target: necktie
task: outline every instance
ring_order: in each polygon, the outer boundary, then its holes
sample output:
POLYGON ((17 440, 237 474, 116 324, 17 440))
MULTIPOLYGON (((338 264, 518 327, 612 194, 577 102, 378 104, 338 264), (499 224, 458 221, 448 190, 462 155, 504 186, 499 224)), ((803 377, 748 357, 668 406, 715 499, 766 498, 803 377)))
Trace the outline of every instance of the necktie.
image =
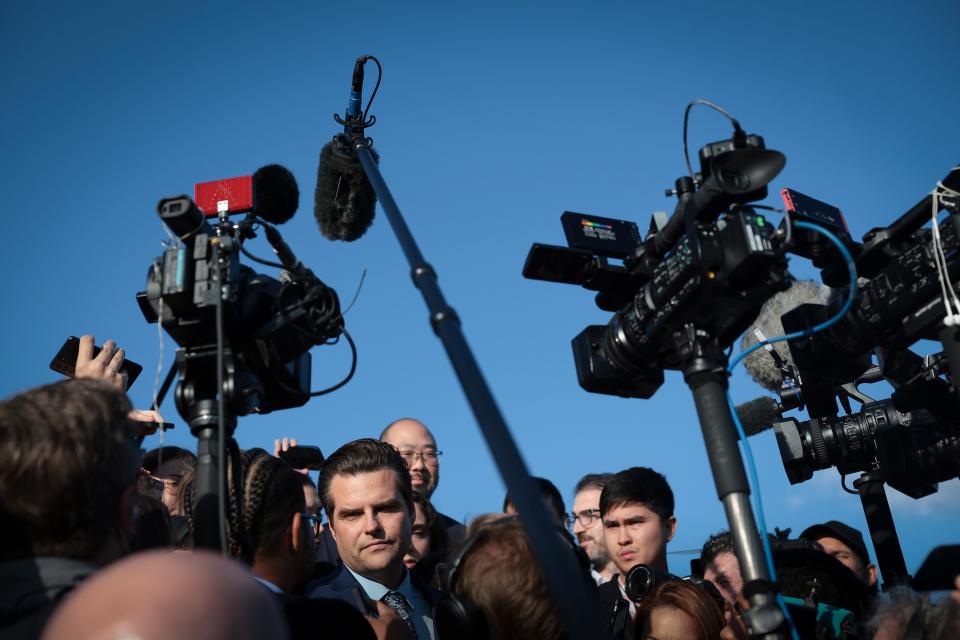
POLYGON ((417 633, 412 617, 412 610, 410 605, 404 596, 398 592, 394 591, 389 591, 381 600, 392 608, 397 611, 399 617, 403 620, 410 630, 414 638, 418 638, 417 633))

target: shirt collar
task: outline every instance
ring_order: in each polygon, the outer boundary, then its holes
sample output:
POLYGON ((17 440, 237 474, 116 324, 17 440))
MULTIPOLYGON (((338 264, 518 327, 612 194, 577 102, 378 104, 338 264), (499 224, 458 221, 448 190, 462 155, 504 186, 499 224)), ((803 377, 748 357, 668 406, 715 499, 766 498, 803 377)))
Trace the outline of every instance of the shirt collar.
POLYGON ((267 579, 256 576, 253 576, 255 580, 261 583, 273 593, 282 594, 283 592, 279 587, 267 579))
POLYGON ((403 577, 399 586, 395 589, 391 589, 380 583, 365 577, 355 572, 348 566, 344 563, 344 567, 349 571, 362 587, 368 598, 374 601, 380 601, 389 591, 396 591, 403 595, 412 606, 414 594, 409 573, 405 566, 403 569, 403 577))

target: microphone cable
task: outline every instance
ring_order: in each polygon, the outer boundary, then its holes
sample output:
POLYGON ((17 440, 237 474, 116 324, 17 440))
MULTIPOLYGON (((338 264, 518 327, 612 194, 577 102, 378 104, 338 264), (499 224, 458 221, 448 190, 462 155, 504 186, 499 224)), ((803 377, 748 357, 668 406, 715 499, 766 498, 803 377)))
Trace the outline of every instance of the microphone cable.
MULTIPOLYGON (((816 232, 824 236, 836 246, 846 261, 850 277, 850 289, 845 303, 835 315, 809 329, 791 333, 761 341, 740 352, 732 359, 727 368, 728 373, 732 373, 735 367, 748 355, 758 349, 773 343, 811 336, 828 328, 844 317, 851 307, 857 292, 857 275, 855 263, 849 251, 838 237, 823 227, 802 221, 794 221, 793 224, 800 228, 816 232)), ((776 575, 771 548, 767 535, 767 528, 762 503, 759 479, 751 449, 744 429, 736 413, 734 404, 728 388, 726 395, 728 404, 740 441, 752 490, 754 506, 758 525, 760 529, 760 537, 771 580, 776 583, 776 575)), ((797 631, 781 594, 777 593, 776 599, 790 624, 792 638, 799 640, 797 631)))

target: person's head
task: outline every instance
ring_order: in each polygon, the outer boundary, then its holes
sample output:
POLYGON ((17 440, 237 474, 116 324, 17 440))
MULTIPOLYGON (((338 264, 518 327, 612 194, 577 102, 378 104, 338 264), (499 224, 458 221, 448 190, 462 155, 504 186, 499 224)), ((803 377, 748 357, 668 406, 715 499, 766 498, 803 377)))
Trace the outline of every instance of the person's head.
MULTIPOLYGON (((448 581, 449 590, 473 612, 469 621, 463 621, 476 631, 478 637, 486 637, 492 640, 547 640, 563 638, 566 631, 559 608, 549 591, 542 572, 534 556, 530 541, 517 518, 502 518, 479 526, 468 539, 459 557, 455 557, 448 581)), ((447 633, 456 632, 456 627, 444 627, 449 618, 446 614, 442 603, 437 609, 435 620, 440 638, 457 637, 447 633)))
POLYGON ((823 548, 825 552, 834 557, 850 570, 871 589, 875 587, 877 580, 877 567, 870 562, 868 552, 861 533, 855 529, 839 521, 832 520, 825 523, 810 526, 799 537, 817 542, 823 548))
POLYGON ((123 555, 136 531, 136 483, 140 460, 136 431, 127 419, 132 407, 125 394, 105 382, 85 379, 64 381, 32 389, 0 402, 0 529, 3 539, 0 549, 0 560, 45 556, 58 556, 105 564, 123 555))
POLYGON ((149 477, 161 482, 163 487, 162 501, 171 514, 177 514, 177 498, 179 485, 186 473, 196 466, 196 455, 185 449, 172 446, 164 446, 149 451, 143 456, 142 467, 149 473, 149 477))
POLYGON ((447 538, 445 529, 437 517, 437 513, 426 497, 414 491, 415 514, 412 524, 412 530, 411 545, 404 557, 404 562, 409 569, 413 568, 419 561, 430 554, 442 552, 446 548, 447 538))
POLYGON ((838 624, 845 618, 849 618, 846 624, 855 626, 862 622, 871 605, 871 599, 867 586, 834 557, 829 555, 815 542, 804 538, 793 540, 779 540, 773 547, 773 556, 781 593, 787 604, 793 606, 792 617, 802 637, 814 637, 817 628, 823 625, 825 620, 832 619, 838 624), (834 611, 828 616, 824 615, 823 607, 831 607, 834 611), (807 603, 814 603, 817 608, 809 609, 807 603))
MULTIPOLYGON (((536 482, 540 493, 548 509, 548 511, 554 518, 556 523, 562 526, 566 526, 568 518, 562 496, 556 486, 550 481, 545 478, 539 477, 532 477, 536 482)), ((512 515, 517 515, 517 509, 509 494, 506 493, 503 504, 503 512, 512 515)))
MULTIPOLYGON (((305 584, 313 568, 316 539, 314 526, 305 513, 306 504, 299 475, 284 462, 263 450, 254 448, 227 458, 227 548, 229 555, 251 566, 269 564, 281 567, 293 590, 305 584)), ((195 536, 194 509, 197 497, 195 479, 189 478, 183 494, 183 505, 195 536)))
POLYGON ((609 563, 611 558, 604 542, 603 527, 599 506, 602 490, 613 474, 586 474, 576 485, 573 504, 572 521, 573 532, 578 542, 596 568, 601 569, 609 563))
POLYGON ((410 547, 414 502, 409 469, 397 449, 390 444, 372 439, 360 439, 346 444, 325 460, 319 479, 319 491, 330 529, 340 556, 346 566, 358 574, 392 588, 403 576, 403 558, 410 547))
POLYGON ((604 530, 604 541, 613 561, 623 577, 635 564, 646 564, 663 571, 667 571, 666 554, 666 544, 674 537, 677 522, 674 513, 674 499, 672 491, 664 476, 647 467, 634 467, 615 474, 608 480, 601 493, 599 506, 604 530))
POLYGON ((439 467, 439 458, 442 453, 438 450, 435 438, 424 424, 412 418, 405 418, 394 421, 381 432, 380 440, 396 448, 406 462, 409 470, 413 489, 430 498, 437 487, 440 478, 439 467))
POLYGON ((722 610, 704 589, 686 581, 678 580, 668 580, 657 586, 638 606, 636 622, 637 627, 636 638, 655 638, 659 640, 716 640, 720 635, 725 623, 722 610))
POLYGON ((301 483, 304 495, 306 506, 306 512, 315 515, 319 515, 322 508, 317 487, 308 475, 298 473, 301 483))
POLYGON ((148 640, 165 640, 171 638, 199 638, 240 640, 260 638, 288 638, 287 626, 273 597, 234 562, 212 553, 197 551, 190 554, 167 553, 155 551, 135 554, 94 575, 68 596, 52 618, 43 635, 44 640, 118 640, 129 638, 148 640))
POLYGON ((743 586, 743 580, 731 533, 724 531, 710 537, 702 547, 700 561, 703 568, 703 578, 713 583, 726 601, 732 604, 736 603, 743 586))
POLYGON ((135 537, 131 544, 131 551, 140 551, 157 548, 163 548, 172 549, 175 544, 175 535, 171 518, 166 507, 160 500, 151 496, 140 494, 138 498, 138 518, 135 537))

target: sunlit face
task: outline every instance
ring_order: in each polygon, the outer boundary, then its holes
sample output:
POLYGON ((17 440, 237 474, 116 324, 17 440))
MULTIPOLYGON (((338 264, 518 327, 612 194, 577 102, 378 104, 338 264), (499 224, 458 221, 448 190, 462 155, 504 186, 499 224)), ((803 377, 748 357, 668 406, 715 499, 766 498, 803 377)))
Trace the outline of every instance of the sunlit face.
POLYGON ((857 554, 852 549, 839 539, 827 536, 816 540, 817 543, 821 545, 826 553, 834 557, 847 567, 869 587, 876 581, 876 574, 875 570, 871 573, 857 554))
POLYGON ((415 502, 415 517, 412 527, 411 545, 403 559, 406 566, 411 570, 420 559, 424 557, 429 551, 431 539, 426 517, 420 504, 415 502))
POLYGON ((589 525, 584 526, 580 521, 579 517, 574 519, 573 526, 573 533, 595 567, 601 568, 609 562, 610 558, 604 539, 604 531, 603 522, 599 515, 599 502, 602 489, 593 487, 584 489, 575 495, 573 506, 573 513, 579 515, 593 514, 593 518, 589 525))
POLYGON ((410 472, 412 485, 414 490, 429 498, 435 490, 439 480, 439 459, 435 456, 428 460, 428 454, 437 452, 437 445, 431 433, 422 423, 414 420, 401 420, 392 425, 381 440, 393 446, 405 456, 410 472))
POLYGON ((736 602, 737 598, 743 587, 743 581, 737 557, 733 552, 722 552, 704 566, 704 579, 713 583, 726 601, 732 604, 736 602))
POLYGON ((653 608, 645 618, 640 636, 641 640, 689 640, 698 638, 699 630, 693 617, 678 608, 666 606, 662 606, 653 608))
POLYGON ((351 475, 335 475, 330 484, 330 495, 335 508, 328 524, 342 561, 356 573, 390 587, 396 586, 402 573, 404 555, 410 547, 411 533, 411 515, 399 489, 396 473, 390 469, 380 469, 375 471, 351 475))
POLYGON ((625 503, 611 508, 603 517, 604 539, 606 547, 619 571, 622 579, 631 568, 638 564, 646 564, 662 570, 666 569, 666 545, 673 537, 676 527, 676 519, 672 516, 664 521, 655 513, 642 503, 625 503))

